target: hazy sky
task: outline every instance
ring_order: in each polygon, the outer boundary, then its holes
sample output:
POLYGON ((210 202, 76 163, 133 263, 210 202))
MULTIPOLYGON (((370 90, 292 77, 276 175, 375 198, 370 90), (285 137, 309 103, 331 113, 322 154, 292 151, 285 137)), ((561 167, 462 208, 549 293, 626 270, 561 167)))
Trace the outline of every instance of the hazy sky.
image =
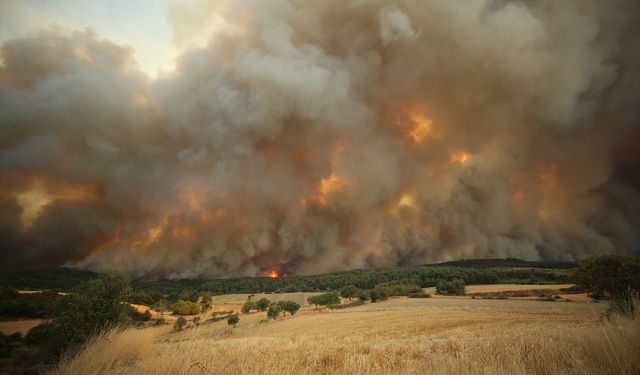
POLYGON ((141 69, 153 76, 159 71, 171 69, 177 51, 171 41, 172 33, 166 15, 168 0, 16 0, 0 0, 0 43, 10 39, 29 36, 44 28, 58 26, 73 30, 94 29, 100 37, 109 39, 119 44, 132 46, 136 51, 135 56, 141 69))

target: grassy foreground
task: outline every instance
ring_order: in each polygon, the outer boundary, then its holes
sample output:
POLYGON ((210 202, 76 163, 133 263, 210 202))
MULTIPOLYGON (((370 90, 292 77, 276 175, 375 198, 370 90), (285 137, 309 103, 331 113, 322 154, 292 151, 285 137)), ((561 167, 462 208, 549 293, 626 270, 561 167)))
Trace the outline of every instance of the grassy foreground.
POLYGON ((392 373, 429 374, 636 374, 640 372, 640 316, 601 318, 607 305, 584 302, 553 302, 522 300, 487 300, 438 297, 427 299, 395 298, 385 302, 333 311, 306 306, 297 315, 266 322, 264 313, 244 314, 236 329, 229 328, 225 322, 217 322, 175 333, 168 326, 157 328, 116 330, 96 338, 79 354, 62 362, 56 374, 360 374, 387 374, 392 373))

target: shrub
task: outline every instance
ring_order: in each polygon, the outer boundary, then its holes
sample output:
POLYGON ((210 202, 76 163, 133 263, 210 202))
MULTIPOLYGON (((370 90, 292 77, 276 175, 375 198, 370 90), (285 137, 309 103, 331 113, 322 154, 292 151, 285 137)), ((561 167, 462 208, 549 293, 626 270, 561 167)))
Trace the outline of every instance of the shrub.
POLYGON ((181 331, 184 327, 186 325, 187 321, 184 317, 180 316, 176 321, 174 324, 174 328, 173 326, 174 331, 181 331))
POLYGON ((431 298, 431 296, 429 293, 425 293, 424 290, 420 289, 420 292, 412 292, 407 294, 408 297, 411 298, 431 298))
POLYGON ((229 317, 227 321, 228 325, 235 327, 238 323, 240 319, 238 315, 236 314, 234 314, 229 317))
POLYGON ((275 304, 271 304, 268 309, 267 312, 267 317, 271 319, 277 319, 278 316, 281 311, 282 311, 282 307, 279 305, 275 304))
POLYGON ((313 304, 317 308, 319 304, 323 306, 331 305, 340 304, 340 298, 338 294, 334 292, 325 293, 309 297, 307 300, 309 304, 313 304))
POLYGON ((439 280, 436 284, 436 293, 442 295, 465 295, 465 284, 463 280, 458 278, 453 279, 448 281, 444 280, 439 280))
POLYGON ((271 303, 269 299, 265 298, 262 298, 256 302, 257 308, 261 311, 266 311, 270 304, 271 303))
POLYGON ((201 312, 200 306, 196 303, 189 301, 181 300, 170 306, 170 308, 173 314, 180 315, 192 315, 197 314, 201 312))
POLYGON ((345 304, 329 305, 328 308, 332 310, 337 310, 342 309, 359 306, 363 304, 365 302, 359 299, 358 300, 350 302, 345 304))
POLYGON ((251 301, 246 301, 248 302, 245 302, 241 309, 242 313, 248 313, 252 310, 258 310, 258 306, 255 302, 251 301))

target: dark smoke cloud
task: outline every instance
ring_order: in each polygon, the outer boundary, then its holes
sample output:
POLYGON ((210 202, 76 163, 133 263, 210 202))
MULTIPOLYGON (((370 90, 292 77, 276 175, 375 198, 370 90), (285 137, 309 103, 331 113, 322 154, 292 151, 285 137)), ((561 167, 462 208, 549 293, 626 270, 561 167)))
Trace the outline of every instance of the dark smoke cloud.
POLYGON ((174 277, 257 275, 272 269, 296 273, 322 272, 348 267, 416 264, 457 258, 502 257, 568 260, 605 252, 640 254, 640 115, 637 101, 640 93, 640 7, 636 1, 322 1, 250 1, 173 3, 168 11, 176 45, 189 46, 172 74, 153 81, 138 70, 130 50, 87 32, 48 29, 31 38, 11 40, 2 45, 0 75, 0 257, 6 270, 67 264, 97 270, 116 268, 137 276, 174 277), (213 32, 205 47, 193 47, 203 28, 213 32))

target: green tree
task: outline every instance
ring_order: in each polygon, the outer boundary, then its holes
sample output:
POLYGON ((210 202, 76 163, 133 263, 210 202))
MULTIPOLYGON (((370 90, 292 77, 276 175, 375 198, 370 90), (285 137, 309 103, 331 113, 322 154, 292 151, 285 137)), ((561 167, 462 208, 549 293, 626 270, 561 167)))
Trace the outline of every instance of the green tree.
POLYGON ((579 262, 577 271, 573 274, 577 285, 582 287, 589 293, 592 298, 597 299, 607 298, 613 301, 613 309, 623 313, 628 313, 633 312, 635 306, 632 299, 640 293, 640 258, 616 255, 602 255, 586 258, 579 262))
POLYGON ((316 309, 319 305, 324 306, 340 304, 340 299, 339 295, 335 292, 330 292, 312 296, 307 299, 308 303, 315 305, 316 309))
POLYGON ((272 302, 268 299, 266 298, 262 298, 256 302, 256 304, 259 310, 262 311, 266 311, 269 306, 271 303, 272 302))
POLYGON ((463 280, 458 278, 455 278, 449 281, 445 280, 441 280, 437 281, 436 286, 436 293, 442 295, 465 295, 465 284, 463 280))
POLYGON ((241 309, 242 313, 246 313, 244 314, 250 313, 251 310, 258 310, 258 306, 255 302, 251 301, 246 301, 248 302, 245 302, 241 309))
POLYGON ((347 298, 351 301, 353 297, 357 296, 357 294, 359 290, 358 288, 352 285, 349 285, 341 290, 341 297, 346 298, 347 298))
POLYGON ((174 328, 173 326, 174 331, 181 331, 187 323, 187 321, 184 317, 180 316, 176 321, 174 324, 174 328))
POLYGON ((359 290, 358 294, 357 295, 359 301, 364 302, 370 299, 370 296, 368 291, 366 290, 359 290))
POLYGON ((275 304, 271 304, 268 309, 267 312, 267 317, 271 319, 277 319, 278 316, 282 310, 282 307, 279 305, 275 304))
POLYGON ((118 325, 128 324, 131 322, 130 311, 130 305, 123 303, 129 299, 131 291, 129 279, 125 276, 117 273, 107 272, 89 281, 83 285, 75 292, 57 300, 52 308, 53 319, 37 332, 40 337, 40 356, 43 362, 56 361, 63 352, 78 347, 84 343, 92 336, 118 325))
POLYGON ((374 289, 373 289, 369 291, 368 290, 368 294, 370 299, 372 303, 376 303, 378 301, 379 297, 378 291, 374 289))
POLYGON ((390 288, 383 285, 377 285, 374 289, 374 291, 376 291, 378 297, 376 298, 379 300, 383 300, 381 301, 387 300, 387 299, 391 294, 392 296, 392 292, 390 288))
POLYGON ((227 321, 228 325, 232 326, 235 328, 237 324, 238 324, 240 319, 237 313, 229 317, 227 321))
POLYGON ((283 315, 285 315, 285 312, 289 312, 292 316, 293 315, 300 309, 300 305, 297 303, 293 301, 287 300, 281 300, 283 301, 278 301, 277 305, 279 305, 282 309, 283 315))

